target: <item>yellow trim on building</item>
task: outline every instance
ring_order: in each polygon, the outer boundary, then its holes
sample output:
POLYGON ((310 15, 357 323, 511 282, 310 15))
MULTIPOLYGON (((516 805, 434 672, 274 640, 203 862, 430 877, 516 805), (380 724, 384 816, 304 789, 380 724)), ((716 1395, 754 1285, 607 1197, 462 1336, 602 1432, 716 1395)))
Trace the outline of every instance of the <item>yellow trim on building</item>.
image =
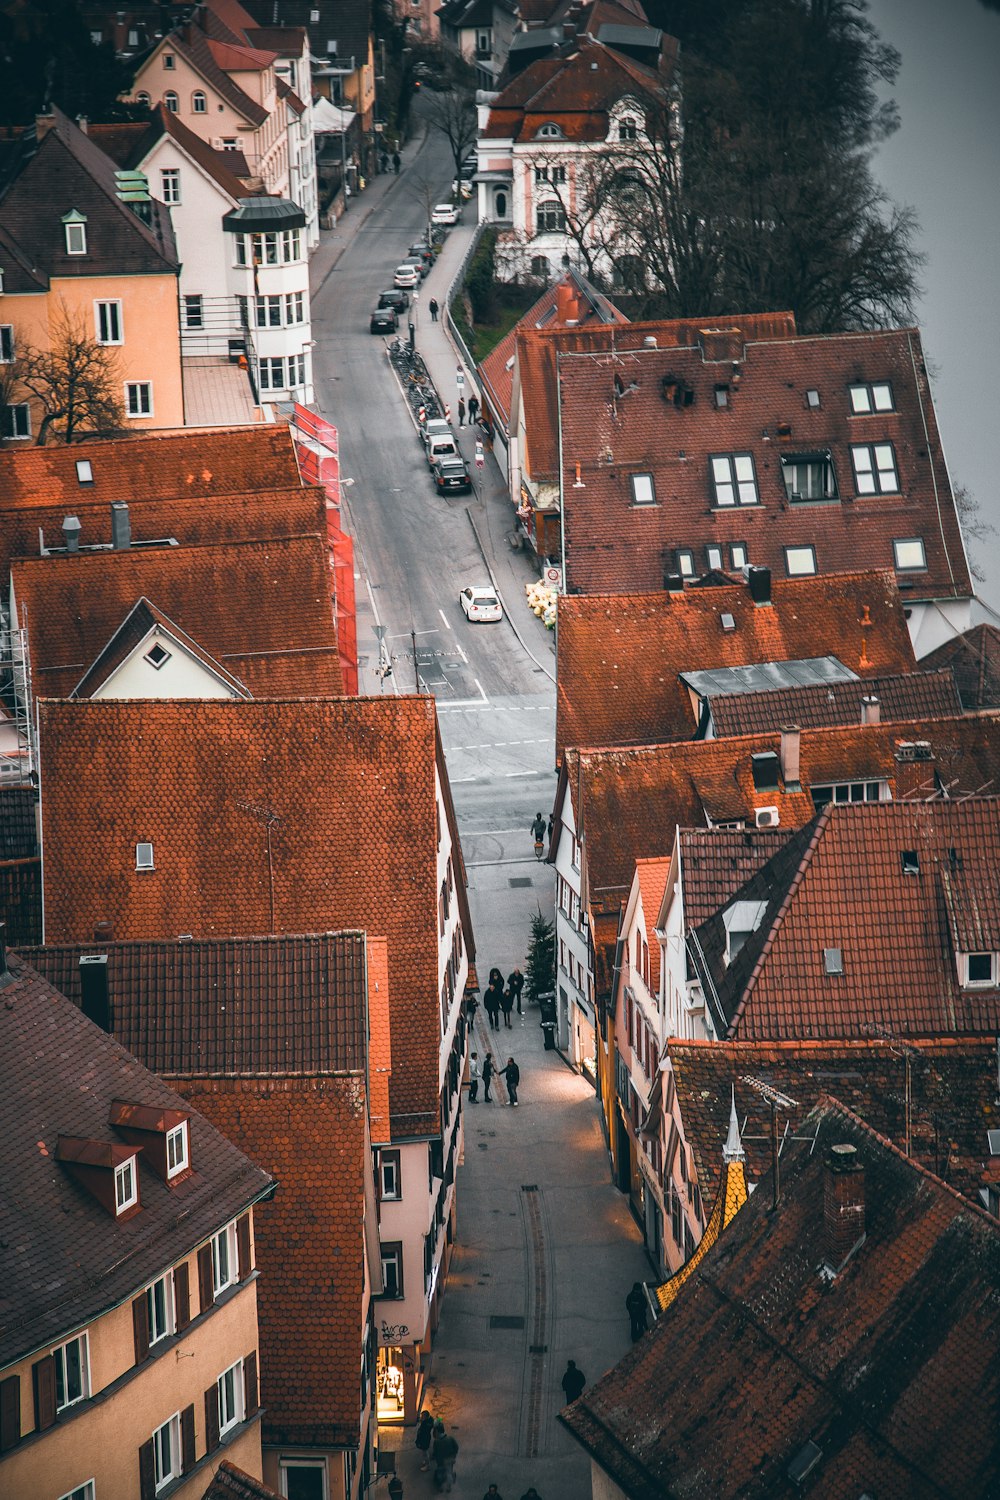
POLYGON ((694 1254, 672 1277, 655 1289, 656 1302, 661 1313, 671 1305, 683 1285, 695 1271, 749 1196, 744 1163, 738 1160, 724 1163, 719 1192, 703 1236, 694 1254))

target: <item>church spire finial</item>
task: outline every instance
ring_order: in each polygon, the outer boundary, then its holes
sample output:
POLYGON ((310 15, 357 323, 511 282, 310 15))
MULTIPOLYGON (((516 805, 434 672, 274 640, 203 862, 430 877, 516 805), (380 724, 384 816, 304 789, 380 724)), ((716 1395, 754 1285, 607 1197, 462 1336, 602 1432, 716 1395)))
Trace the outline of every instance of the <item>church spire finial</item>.
POLYGON ((745 1152, 743 1148, 735 1103, 735 1089, 734 1084, 732 1088, 731 1110, 728 1134, 723 1150, 723 1159, 725 1163, 740 1162, 745 1162, 745 1152))

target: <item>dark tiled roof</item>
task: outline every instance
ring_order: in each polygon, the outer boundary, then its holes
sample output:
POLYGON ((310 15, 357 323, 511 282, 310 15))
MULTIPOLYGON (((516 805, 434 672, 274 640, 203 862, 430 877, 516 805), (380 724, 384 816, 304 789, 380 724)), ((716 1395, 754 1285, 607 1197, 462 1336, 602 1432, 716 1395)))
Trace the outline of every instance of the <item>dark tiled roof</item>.
POLYGON ((38 852, 36 817, 37 795, 32 787, 0 787, 0 859, 8 860, 32 857, 38 852))
POLYGON ((185 1108, 178 1095, 85 1017, 22 960, 11 955, 11 975, 0 1005, 0 1057, 3 1068, 0 1109, 4 1191, 0 1198, 0 1368, 111 1309, 193 1249, 258 1198, 269 1186, 268 1176, 196 1112, 190 1121, 192 1175, 171 1190, 153 1171, 139 1166, 141 1212, 118 1223, 56 1163, 55 1152, 60 1133, 121 1144, 108 1122, 111 1102, 117 1098, 169 1109, 185 1108))
POLYGON ((892 573, 885 571, 772 581, 772 605, 755 605, 746 583, 672 593, 560 596, 558 608, 557 762, 567 746, 661 743, 670 739, 692 739, 698 727, 698 711, 679 674, 703 669, 834 656, 861 677, 910 672, 916 665, 899 594, 892 573))
MULTIPOLYGON (((373 699, 230 702, 40 702, 47 942, 85 942, 105 919, 118 939, 172 939, 184 931, 198 938, 359 928, 387 936, 393 1017, 391 1107, 395 1133, 436 1131, 438 1120, 439 989, 437 848, 435 778, 447 783, 433 702, 423 696, 373 699), (134 869, 137 841, 153 841, 156 869, 147 875, 134 869), (79 797, 79 765, 87 764, 87 800, 79 797)), ((474 952, 459 851, 454 883, 470 957, 474 952)))
POLYGON ((42 935, 42 887, 40 857, 34 857, 0 861, 0 918, 5 924, 5 940, 13 946, 40 942, 42 935))
POLYGON ((203 941, 89 943, 24 950, 23 956, 76 1005, 80 1002, 79 960, 83 954, 106 952, 108 987, 115 1036, 150 1068, 165 1076, 237 1077, 364 1070, 366 1058, 365 938, 360 933, 332 933, 318 936, 273 937, 203 941))
POLYGON ((140 599, 147 599, 258 697, 338 694, 341 689, 328 550, 324 538, 307 536, 204 546, 129 549, 27 559, 13 563, 12 576, 19 621, 27 624, 33 690, 36 696, 68 697, 140 599))
POLYGON ((745 1080, 751 1076, 795 1101, 794 1107, 779 1112, 780 1135, 801 1133, 803 1119, 824 1094, 832 1093, 901 1150, 906 1151, 907 1066, 910 1080, 910 1155, 980 1207, 979 1191, 991 1159, 986 1132, 1000 1127, 995 1039, 914 1039, 904 1054, 899 1045, 881 1040, 718 1042, 668 1042, 668 1054, 676 1088, 677 1109, 685 1141, 691 1148, 704 1201, 711 1205, 718 1187, 734 1092, 750 1182, 766 1177, 771 1165, 770 1106, 745 1080))
MULTIPOLYGON (((358 68, 367 60, 369 38, 372 28, 372 0, 282 0, 281 15, 284 26, 302 26, 309 34, 313 59, 327 60, 327 40, 336 40, 338 62, 352 55, 358 68), (313 12, 318 12, 318 18, 313 22, 313 12)), ((272 0, 250 0, 246 7, 264 27, 269 27, 274 15, 272 0)))
POLYGON ((559 1418, 630 1500, 657 1500, 692 1495, 763 1500, 794 1491, 787 1471, 810 1441, 820 1450, 808 1488, 826 1500, 856 1500, 863 1492, 896 1500, 985 1499, 1000 1490, 1000 1452, 994 1439, 1000 1422, 1000 1226, 890 1147, 846 1110, 825 1099, 808 1117, 801 1134, 783 1152, 781 1211, 772 1214, 768 1191, 754 1193, 657 1324, 620 1363, 559 1418), (866 1238, 825 1293, 818 1271, 826 1255, 823 1200, 826 1155, 837 1144, 854 1144, 865 1171, 866 1238))
POLYGON ((363 1345, 365 1098, 363 1077, 326 1078, 206 1082, 196 1079, 177 1084, 186 1099, 275 1176, 280 1187, 273 1199, 255 1210, 256 1253, 261 1272, 258 1294, 264 1441, 270 1443, 356 1447, 359 1436, 359 1374, 363 1345))
POLYGON ((608 113, 623 95, 653 101, 664 96, 672 73, 677 44, 673 38, 662 36, 659 72, 583 34, 564 45, 558 56, 541 58, 506 83, 492 103, 483 134, 487 138, 513 138, 516 142, 533 141, 541 124, 557 121, 566 140, 604 141, 608 135, 608 113))
POLYGON ((984 624, 975 627, 945 643, 921 659, 919 665, 921 672, 950 667, 954 674, 963 706, 968 710, 1000 708, 1000 628, 984 624))
POLYGON ((866 677, 859 681, 837 682, 810 687, 789 688, 770 692, 733 694, 709 699, 715 733, 720 737, 779 730, 785 724, 796 724, 803 728, 861 723, 864 710, 863 698, 877 697, 880 716, 884 721, 955 716, 963 710, 951 668, 933 672, 912 672, 907 675, 884 677, 866 677))
POLYGON ((604 355, 560 356, 563 524, 568 592, 649 591, 661 588, 664 571, 674 571, 675 549, 692 548, 700 571, 707 566, 706 547, 746 544, 750 561, 785 575, 785 546, 813 545, 820 573, 849 570, 863 557, 871 567, 895 567, 893 541, 920 537, 924 544, 927 569, 899 576, 912 598, 970 597, 972 589, 917 329, 760 340, 747 339, 738 327, 731 339, 721 329, 684 348, 635 349, 612 366, 604 355), (794 503, 786 498, 780 456, 818 454, 831 453, 840 497, 831 503, 794 503), (760 504, 713 508, 709 458, 721 454, 751 454, 760 504), (856 497, 850 446, 892 443, 901 495, 856 497), (852 416, 848 386, 860 382, 889 382, 894 411, 852 416), (630 474, 653 474, 656 506, 632 504, 630 474), (670 385, 692 397, 689 405, 664 399, 670 385), (728 386, 728 405, 716 406, 715 387, 728 386), (808 405, 808 390, 819 391, 819 406, 808 405), (616 373, 627 394, 615 394, 616 373), (578 464, 583 488, 575 488, 578 464))
POLYGON ((789 831, 780 829, 748 829, 744 831, 698 828, 679 830, 679 836, 685 925, 687 929, 698 926, 712 915, 757 871, 763 867, 788 840, 789 831))
POLYGON ((118 126, 90 126, 90 136, 117 160, 127 144, 129 148, 120 164, 138 168, 163 136, 170 136, 236 203, 247 189, 235 171, 236 163, 233 152, 216 150, 198 136, 175 114, 170 111, 160 102, 152 106, 151 119, 141 137, 134 136, 129 140, 114 134, 122 128, 118 126))
POLYGON ((225 1460, 219 1466, 203 1496, 203 1500, 281 1500, 276 1492, 234 1465, 225 1460))

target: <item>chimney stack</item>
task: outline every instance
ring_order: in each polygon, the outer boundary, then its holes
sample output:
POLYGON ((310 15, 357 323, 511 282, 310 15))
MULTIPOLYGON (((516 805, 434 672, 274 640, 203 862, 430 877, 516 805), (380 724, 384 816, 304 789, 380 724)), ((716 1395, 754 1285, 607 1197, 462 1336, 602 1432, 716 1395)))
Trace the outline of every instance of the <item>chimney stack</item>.
POLYGON ((825 1241, 824 1268, 829 1276, 835 1275, 865 1239, 865 1187, 864 1168, 859 1160, 856 1147, 851 1144, 837 1144, 832 1146, 826 1159, 824 1178, 824 1231, 825 1241))
POLYGON ((55 128, 56 122, 53 114, 49 113, 45 114, 38 114, 35 118, 35 130, 36 140, 40 143, 49 132, 55 128))
POLYGON ((129 550, 131 543, 129 505, 125 502, 112 502, 111 509, 112 541, 114 550, 129 550))
POLYGON ((748 569, 747 577, 750 594, 755 605, 762 606, 771 604, 771 571, 768 567, 752 566, 748 569))
POLYGON ((780 760, 782 776, 786 789, 798 787, 800 783, 800 730, 798 725, 782 726, 780 745, 780 760))
POLYGON ((877 695, 863 696, 862 703, 862 724, 869 725, 876 725, 880 723, 880 701, 877 695))
POLYGON ((79 549, 79 542, 81 530, 81 524, 76 516, 66 516, 62 524, 62 530, 67 551, 76 553, 79 549))
POLYGON ((82 1011, 88 1018, 108 1033, 112 1031, 106 954, 81 955, 79 962, 79 974, 82 1011))

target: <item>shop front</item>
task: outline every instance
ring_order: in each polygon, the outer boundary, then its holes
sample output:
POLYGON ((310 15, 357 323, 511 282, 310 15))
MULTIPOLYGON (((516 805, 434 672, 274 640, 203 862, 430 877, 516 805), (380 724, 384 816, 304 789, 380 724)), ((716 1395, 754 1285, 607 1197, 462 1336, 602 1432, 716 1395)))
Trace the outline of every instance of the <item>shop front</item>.
POLYGON ((403 1423, 405 1419, 405 1384, 404 1369, 406 1359, 412 1364, 412 1356, 408 1350, 405 1356, 401 1345, 379 1346, 378 1352, 376 1381, 377 1401, 377 1419, 380 1424, 403 1423))

